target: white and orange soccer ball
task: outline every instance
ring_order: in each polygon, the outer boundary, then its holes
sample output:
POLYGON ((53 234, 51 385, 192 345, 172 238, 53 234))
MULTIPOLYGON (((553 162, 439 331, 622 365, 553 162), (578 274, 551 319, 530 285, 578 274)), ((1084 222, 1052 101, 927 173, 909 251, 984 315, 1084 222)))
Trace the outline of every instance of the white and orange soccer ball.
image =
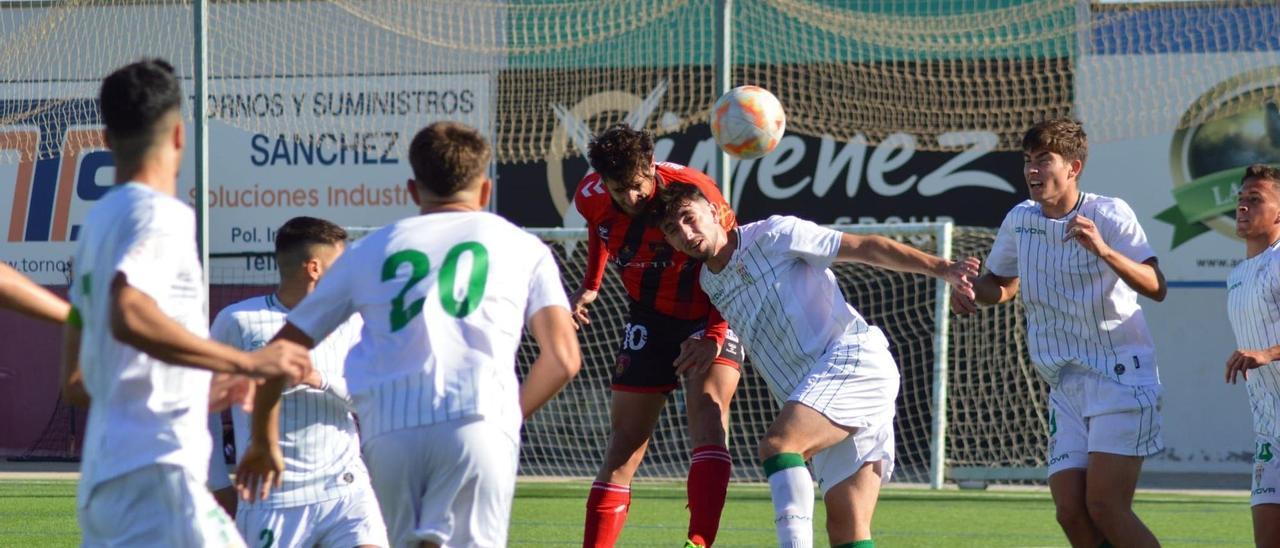
POLYGON ((779 101, 773 94, 761 87, 748 85, 734 88, 724 94, 715 103, 711 113, 710 124, 713 138, 724 151, 739 159, 752 159, 761 157, 773 151, 784 134, 786 115, 779 101))

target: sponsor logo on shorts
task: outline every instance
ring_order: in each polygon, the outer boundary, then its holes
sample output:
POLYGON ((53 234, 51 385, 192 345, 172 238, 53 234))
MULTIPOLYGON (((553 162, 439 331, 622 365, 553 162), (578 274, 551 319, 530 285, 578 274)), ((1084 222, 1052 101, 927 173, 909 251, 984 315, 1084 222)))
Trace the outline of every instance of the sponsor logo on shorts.
POLYGON ((1257 495, 1270 494, 1274 494, 1277 492, 1276 488, 1258 488, 1253 491, 1253 494, 1257 495))
POLYGON ((1049 461, 1048 465, 1052 466, 1059 463, 1065 461, 1069 457, 1069 453, 1064 453, 1059 455, 1053 456, 1049 461))

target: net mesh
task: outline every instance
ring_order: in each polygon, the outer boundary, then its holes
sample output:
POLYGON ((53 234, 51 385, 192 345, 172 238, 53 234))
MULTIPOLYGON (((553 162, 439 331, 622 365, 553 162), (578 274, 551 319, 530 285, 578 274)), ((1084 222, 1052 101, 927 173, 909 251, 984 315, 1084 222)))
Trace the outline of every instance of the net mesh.
MULTIPOLYGON (((1017 301, 981 309, 977 315, 951 318, 950 335, 947 449, 949 466, 1009 467, 1043 467, 1047 435, 1047 387, 1035 374, 1026 352, 1021 303, 1017 301)), ((931 278, 842 263, 834 269, 843 293, 868 321, 884 330, 902 373, 896 416, 897 458, 894 481, 926 482, 930 468, 935 318, 935 282, 931 278)), ((616 274, 610 271, 591 310, 592 323, 579 332, 583 361, 582 370, 566 389, 527 422, 522 434, 521 475, 550 477, 590 477, 596 474, 610 435, 610 377, 628 309, 628 299, 616 274)), ((735 462, 734 477, 738 480, 763 480, 755 448, 779 408, 748 360, 731 408, 729 449, 735 462)), ((273 291, 278 276, 268 253, 214 256, 211 268, 211 313, 233 302, 273 291)), ((638 478, 684 478, 691 450, 685 422, 684 393, 682 387, 671 394, 660 416, 638 478)), ((585 230, 534 231, 553 249, 566 288, 578 287, 585 266, 586 248, 585 230)), ((968 227, 953 231, 952 256, 986 256, 994 239, 994 230, 968 227)), ((521 377, 536 356, 536 344, 526 335, 516 359, 521 377)), ((936 241, 931 232, 896 237, 922 250, 937 253, 936 241)), ((374 229, 352 226, 348 231, 356 240, 374 229)))
MULTIPOLYGON (((1028 363, 1021 333, 1021 305, 1015 302, 987 308, 974 317, 952 322, 951 332, 948 449, 950 466, 1026 467, 1043 465, 1047 428, 1043 410, 1047 402, 1047 390, 1028 363)), ((897 458, 894 481, 927 482, 930 464, 933 382, 933 334, 936 330, 934 281, 927 277, 897 273, 860 265, 838 264, 834 269, 843 293, 871 324, 882 328, 890 342, 902 376, 896 416, 897 458)), ((528 476, 595 476, 610 436, 610 377, 628 309, 628 299, 614 274, 608 274, 591 312, 593 322, 578 333, 583 351, 583 369, 569 387, 527 423, 522 438, 521 474, 528 476)), ((764 480, 756 456, 756 446, 777 413, 778 406, 749 360, 731 408, 729 448, 735 462, 734 477, 740 480, 764 480)), ((687 436, 683 388, 668 396, 638 477, 680 478, 686 475, 691 447, 687 436)), ((566 237, 566 230, 547 240, 555 252, 566 287, 576 287, 581 279, 586 253, 585 232, 566 237)), ((952 238, 954 256, 985 256, 995 236, 991 229, 958 229, 952 238)), ((938 252, 932 234, 916 234, 902 240, 925 251, 938 252)), ((517 360, 523 372, 535 355, 535 346, 527 337, 517 360)))
MULTIPOLYGON (((209 115, 219 123, 247 131, 293 139, 363 131, 376 117, 401 117, 410 129, 440 118, 460 118, 493 134, 499 162, 524 162, 577 154, 561 133, 633 120, 663 135, 704 122, 714 98, 714 0, 499 1, 391 0, 211 1, 208 12, 209 115)), ((1189 79, 1215 83, 1252 68, 1280 79, 1280 66, 1273 63, 1280 12, 1271 1, 1227 0, 1209 5, 1149 2, 1088 3, 1075 0, 739 0, 733 3, 733 84, 754 83, 773 90, 787 108, 791 133, 878 142, 899 131, 914 134, 921 150, 952 148, 941 136, 953 131, 990 131, 1000 136, 1002 148, 1016 148, 1018 135, 1036 120, 1073 113, 1085 119, 1095 141, 1141 136, 1232 115, 1233 109, 1205 109, 1187 118, 1189 79), (1154 57, 1135 74, 1126 53, 1235 51, 1198 65, 1190 74, 1180 62, 1154 57), (1073 107, 1081 74, 1103 90, 1085 90, 1092 102, 1073 107)), ((99 79, 114 67, 144 55, 168 57, 185 78, 192 75, 192 5, 183 0, 71 0, 56 2, 19 0, 0 3, 0 126, 98 124, 91 101, 99 79)), ((43 138, 37 150, 2 155, 6 163, 53 157, 61 134, 43 138)), ((1280 85, 1250 93, 1249 100, 1280 102, 1280 85)))

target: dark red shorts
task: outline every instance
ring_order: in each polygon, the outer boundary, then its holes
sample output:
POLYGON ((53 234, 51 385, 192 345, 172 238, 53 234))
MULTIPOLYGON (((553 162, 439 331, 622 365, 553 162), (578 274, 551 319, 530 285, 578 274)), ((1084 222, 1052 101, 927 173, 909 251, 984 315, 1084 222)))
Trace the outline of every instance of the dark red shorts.
MULTIPOLYGON (((654 311, 642 306, 632 304, 624 330, 615 362, 612 386, 614 390, 630 392, 670 392, 678 386, 678 380, 673 363, 679 355, 681 344, 690 337, 700 337, 705 328, 705 320, 680 320, 654 311)), ((735 334, 730 330, 719 355, 713 363, 740 369, 744 358, 742 347, 735 334)))

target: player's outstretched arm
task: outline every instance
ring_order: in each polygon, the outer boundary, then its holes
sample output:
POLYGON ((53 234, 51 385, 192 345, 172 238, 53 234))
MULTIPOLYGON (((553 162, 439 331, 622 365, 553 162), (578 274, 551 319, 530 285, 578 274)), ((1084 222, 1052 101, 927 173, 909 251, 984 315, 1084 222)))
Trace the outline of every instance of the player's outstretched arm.
POLYGON ((842 234, 840 246, 835 260, 846 262, 859 262, 896 271, 921 274, 944 279, 957 290, 970 294, 972 290, 971 278, 977 276, 980 263, 977 258, 969 257, 956 262, 926 253, 910 246, 880 235, 864 235, 842 234))
POLYGON ((957 292, 953 292, 951 302, 953 310, 960 314, 967 314, 976 312, 978 304, 992 305, 1007 302, 1016 296, 1020 286, 1019 278, 998 276, 989 271, 981 276, 972 279, 973 289, 972 296, 961 295, 957 292))
POLYGON ((526 419, 558 393, 579 372, 581 364, 580 347, 570 314, 561 306, 546 306, 534 313, 527 324, 539 347, 539 354, 520 388, 520 404, 523 415, 526 419))
POLYGON ((28 316, 56 323, 65 323, 71 306, 65 301, 43 287, 35 283, 4 263, 0 261, 0 307, 11 309, 28 316))
POLYGON ((224 373, 232 373, 263 378, 284 377, 297 382, 312 370, 307 350, 288 342, 274 342, 256 352, 248 353, 195 335, 164 313, 149 295, 129 285, 126 276, 121 272, 112 280, 109 317, 112 335, 117 339, 157 359, 171 364, 191 367, 224 373))

